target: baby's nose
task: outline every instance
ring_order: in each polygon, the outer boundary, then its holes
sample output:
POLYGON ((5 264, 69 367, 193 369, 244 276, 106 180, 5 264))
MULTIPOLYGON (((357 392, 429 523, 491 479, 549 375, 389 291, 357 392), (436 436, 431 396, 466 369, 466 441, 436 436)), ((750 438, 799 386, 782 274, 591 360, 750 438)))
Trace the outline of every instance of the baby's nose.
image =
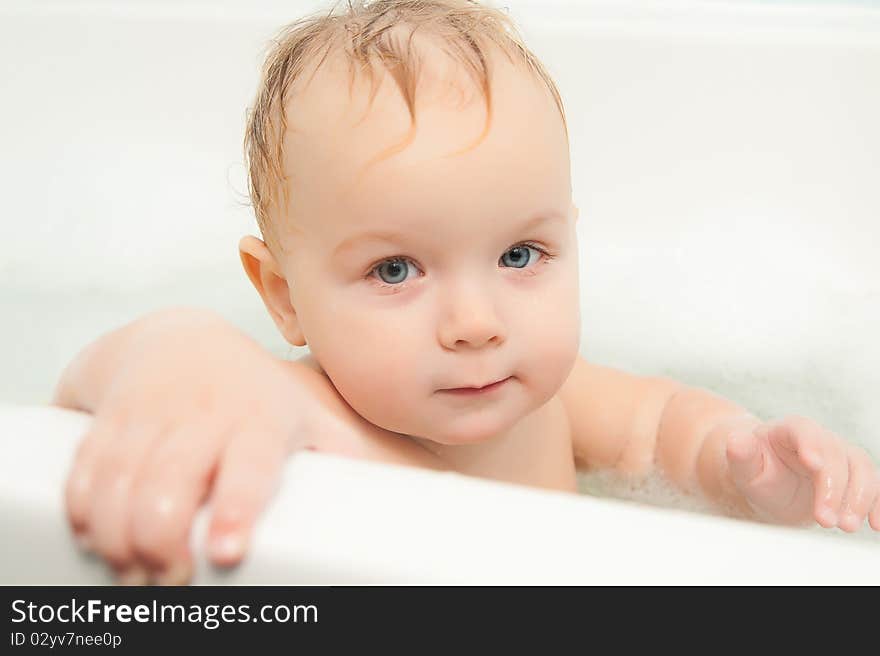
POLYGON ((468 346, 479 348, 491 343, 499 344, 503 342, 506 336, 503 322, 490 295, 484 291, 470 289, 468 292, 463 292, 448 304, 439 328, 439 340, 445 348, 453 349, 468 346))

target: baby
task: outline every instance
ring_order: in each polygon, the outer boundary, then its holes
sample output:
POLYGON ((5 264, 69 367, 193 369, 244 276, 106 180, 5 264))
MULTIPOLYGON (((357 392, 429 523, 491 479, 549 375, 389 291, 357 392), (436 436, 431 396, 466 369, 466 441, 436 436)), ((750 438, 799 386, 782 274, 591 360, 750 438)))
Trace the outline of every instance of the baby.
POLYGON ((725 398, 661 377, 640 377, 593 364, 579 356, 578 211, 572 200, 567 126, 559 93, 545 68, 523 44, 506 13, 465 0, 382 0, 300 20, 282 31, 268 56, 245 136, 251 195, 263 239, 247 235, 239 244, 245 270, 287 343, 310 348, 311 355, 294 363, 278 360, 212 313, 184 308, 158 312, 104 336, 81 353, 63 374, 52 403, 95 413, 95 419, 78 452, 65 491, 70 522, 80 542, 106 559, 125 583, 185 583, 192 573, 189 533, 194 514, 206 499, 212 504, 208 549, 213 562, 227 566, 242 560, 255 521, 270 498, 287 455, 304 448, 575 492, 577 468, 606 468, 639 478, 657 469, 685 492, 703 495, 729 514, 758 521, 858 530, 866 520, 880 531, 880 475, 867 452, 799 415, 767 423, 725 398))

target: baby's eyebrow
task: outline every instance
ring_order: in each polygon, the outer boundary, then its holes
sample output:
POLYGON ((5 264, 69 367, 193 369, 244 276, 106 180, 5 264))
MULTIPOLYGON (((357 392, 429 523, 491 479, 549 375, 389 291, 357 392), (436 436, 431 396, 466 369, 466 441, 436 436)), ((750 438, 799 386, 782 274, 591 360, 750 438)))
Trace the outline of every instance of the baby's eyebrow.
POLYGON ((337 245, 331 254, 333 258, 347 251, 354 249, 362 243, 368 241, 400 242, 403 238, 403 234, 398 232, 390 231, 374 230, 356 234, 345 239, 337 245))
MULTIPOLYGON (((383 241, 393 243, 400 243, 405 237, 404 233, 388 230, 370 230, 358 233, 345 239, 336 246, 330 256, 335 257, 358 246, 363 242, 370 241, 383 241)), ((518 227, 517 232, 525 232, 549 222, 565 222, 566 218, 565 214, 559 211, 539 212, 534 214, 518 227)))

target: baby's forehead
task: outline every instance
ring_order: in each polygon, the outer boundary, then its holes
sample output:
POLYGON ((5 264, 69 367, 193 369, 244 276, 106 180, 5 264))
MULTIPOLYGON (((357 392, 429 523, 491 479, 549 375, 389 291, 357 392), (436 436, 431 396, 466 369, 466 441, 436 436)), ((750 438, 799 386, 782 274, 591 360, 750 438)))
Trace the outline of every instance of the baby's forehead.
POLYGON ((416 120, 412 131, 410 111, 391 72, 377 69, 373 83, 365 72, 353 72, 344 52, 330 52, 320 66, 304 71, 286 102, 288 128, 283 141, 284 170, 290 203, 285 227, 297 231, 331 229, 329 222, 384 223, 384 215, 392 210, 430 222, 448 212, 475 217, 474 226, 489 213, 504 216, 543 206, 558 206, 561 198, 570 197, 569 152, 565 128, 553 98, 541 81, 511 63, 499 49, 488 61, 490 73, 491 116, 482 90, 458 61, 437 49, 423 56, 413 110, 416 120))
MULTIPOLYGON (((483 91, 458 62, 435 47, 433 53, 424 56, 418 74, 413 123, 409 108, 392 73, 377 69, 372 81, 366 73, 351 73, 350 64, 343 53, 330 53, 322 65, 303 76, 305 83, 294 89, 286 106, 288 128, 284 138, 284 168, 289 180, 303 182, 317 175, 336 178, 339 185, 352 185, 368 165, 391 154, 398 168, 429 157, 451 157, 478 144, 488 150, 543 150, 555 146, 557 157, 568 159, 567 136, 552 97, 540 81, 511 63, 501 51, 492 55, 490 70, 491 116, 487 112, 487 103, 483 91)), ((501 162, 486 163, 493 166, 514 164, 508 156, 501 162)))
MULTIPOLYGON (((287 120, 305 132, 325 135, 337 126, 352 127, 364 120, 366 114, 392 113, 394 117, 409 124, 410 116, 400 86, 415 85, 416 104, 431 104, 437 102, 459 103, 481 99, 481 91, 462 63, 450 54, 439 37, 428 34, 419 34, 413 41, 413 52, 408 73, 387 66, 372 60, 368 65, 355 60, 340 46, 331 45, 325 56, 320 57, 309 63, 290 89, 285 109, 287 120)), ((500 51, 491 55, 491 61, 503 59, 500 51)), ((388 32, 399 32, 405 28, 397 27, 388 32)))
POLYGON ((481 126, 485 119, 482 96, 475 83, 465 79, 465 73, 438 56, 426 57, 424 65, 419 69, 412 115, 393 73, 376 67, 372 79, 366 72, 350 71, 351 65, 343 54, 331 54, 310 80, 306 77, 305 83, 293 93, 285 108, 287 129, 283 139, 285 172, 293 173, 304 168, 323 168, 327 175, 337 173, 345 177, 341 169, 360 168, 385 149, 406 141, 411 130, 414 116, 416 130, 423 128, 430 114, 442 111, 451 116, 461 112, 467 112, 456 121, 433 121, 434 127, 447 126, 452 133, 461 132, 464 117, 481 126))

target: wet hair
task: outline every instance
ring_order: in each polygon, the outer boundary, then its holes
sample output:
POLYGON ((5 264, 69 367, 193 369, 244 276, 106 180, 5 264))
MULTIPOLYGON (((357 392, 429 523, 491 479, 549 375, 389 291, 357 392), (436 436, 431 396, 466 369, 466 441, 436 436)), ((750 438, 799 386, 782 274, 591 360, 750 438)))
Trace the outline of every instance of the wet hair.
MULTIPOLYGON (((312 68, 312 78, 330 53, 345 53, 353 85, 356 70, 368 70, 371 83, 370 103, 376 95, 374 67, 377 63, 393 77, 409 110, 411 121, 410 135, 405 142, 384 153, 385 157, 401 150, 414 136, 416 119, 414 108, 420 61, 411 44, 416 32, 440 39, 444 52, 464 67, 482 91, 489 117, 492 109, 488 46, 495 45, 515 64, 520 63, 534 76, 545 83, 559 110, 567 138, 568 132, 562 100, 555 84, 544 66, 526 46, 515 25, 504 10, 469 0, 348 0, 335 4, 329 11, 305 16, 282 28, 270 43, 262 69, 256 97, 247 114, 244 147, 248 170, 248 190, 259 228, 267 244, 281 246, 270 220, 271 214, 289 206, 288 188, 283 171, 283 136, 287 128, 286 103, 290 103, 291 87, 312 68), (402 28, 410 31, 406 45, 395 37, 402 28)), ((488 133, 490 122, 488 117, 481 140, 488 133)))

